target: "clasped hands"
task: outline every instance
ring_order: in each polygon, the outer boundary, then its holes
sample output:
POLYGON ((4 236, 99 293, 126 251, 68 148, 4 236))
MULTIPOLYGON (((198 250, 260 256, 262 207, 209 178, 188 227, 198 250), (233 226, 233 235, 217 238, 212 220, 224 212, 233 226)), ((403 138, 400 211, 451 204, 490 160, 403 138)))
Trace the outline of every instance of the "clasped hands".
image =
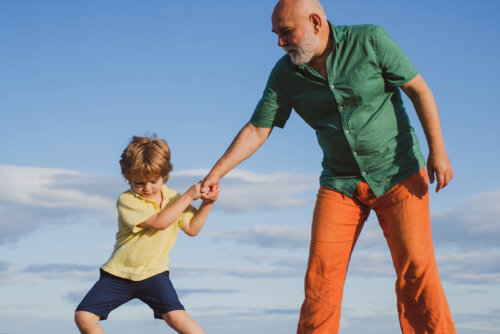
POLYGON ((188 192, 192 200, 197 200, 201 198, 205 203, 210 204, 214 203, 217 199, 220 191, 220 187, 218 185, 218 179, 216 182, 212 181, 210 183, 206 183, 207 177, 203 180, 198 182, 189 188, 188 192))

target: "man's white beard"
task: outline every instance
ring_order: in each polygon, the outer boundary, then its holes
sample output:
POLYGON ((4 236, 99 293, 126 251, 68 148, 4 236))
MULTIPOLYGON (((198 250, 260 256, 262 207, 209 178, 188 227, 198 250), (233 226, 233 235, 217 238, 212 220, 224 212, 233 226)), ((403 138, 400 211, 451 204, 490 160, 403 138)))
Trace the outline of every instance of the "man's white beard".
POLYGON ((307 32, 304 37, 303 40, 298 43, 296 47, 288 47, 284 46, 283 48, 290 56, 293 63, 297 65, 307 64, 314 56, 314 52, 319 42, 319 37, 315 34, 311 32, 307 32), (289 51, 293 51, 293 54, 289 53, 289 51))

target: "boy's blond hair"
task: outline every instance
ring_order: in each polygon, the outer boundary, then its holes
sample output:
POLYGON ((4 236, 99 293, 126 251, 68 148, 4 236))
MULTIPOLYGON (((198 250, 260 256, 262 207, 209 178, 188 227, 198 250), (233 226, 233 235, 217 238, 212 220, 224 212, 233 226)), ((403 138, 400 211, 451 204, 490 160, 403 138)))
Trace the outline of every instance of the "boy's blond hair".
POLYGON ((149 181, 155 178, 162 177, 164 182, 167 182, 169 175, 173 168, 170 159, 170 150, 166 141, 154 135, 150 137, 143 137, 133 136, 129 144, 122 153, 120 163, 122 174, 129 182, 140 182, 149 181))

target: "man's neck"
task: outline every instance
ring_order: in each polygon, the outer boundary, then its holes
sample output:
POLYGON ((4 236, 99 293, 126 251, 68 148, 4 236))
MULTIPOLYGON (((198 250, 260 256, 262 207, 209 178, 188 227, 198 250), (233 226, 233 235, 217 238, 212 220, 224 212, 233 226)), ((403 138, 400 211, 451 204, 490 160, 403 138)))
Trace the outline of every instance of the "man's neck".
POLYGON ((330 33, 328 37, 325 47, 324 47, 322 52, 318 55, 312 58, 310 62, 307 64, 310 66, 315 70, 321 75, 326 78, 327 78, 327 69, 326 62, 329 55, 332 51, 334 47, 335 43, 334 42, 333 37, 330 33))

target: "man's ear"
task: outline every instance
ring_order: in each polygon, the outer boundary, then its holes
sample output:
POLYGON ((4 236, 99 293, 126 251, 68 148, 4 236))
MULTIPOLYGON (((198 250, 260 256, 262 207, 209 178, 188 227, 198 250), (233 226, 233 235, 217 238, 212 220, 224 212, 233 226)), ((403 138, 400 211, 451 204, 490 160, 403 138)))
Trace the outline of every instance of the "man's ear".
POLYGON ((313 26, 314 32, 317 33, 320 31, 322 24, 323 23, 321 18, 318 14, 312 13, 309 17, 309 21, 313 26))

